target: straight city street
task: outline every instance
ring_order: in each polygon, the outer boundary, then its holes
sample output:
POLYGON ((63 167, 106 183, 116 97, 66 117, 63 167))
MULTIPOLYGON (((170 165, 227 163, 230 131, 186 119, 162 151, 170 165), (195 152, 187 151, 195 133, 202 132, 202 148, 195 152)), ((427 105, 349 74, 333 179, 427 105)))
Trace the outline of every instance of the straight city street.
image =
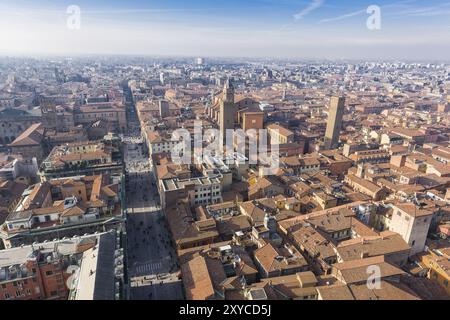
MULTIPOLYGON (((179 278, 180 272, 176 254, 164 216, 159 204, 159 196, 153 176, 150 170, 150 165, 148 155, 143 145, 139 130, 135 129, 122 139, 124 143, 124 156, 126 167, 127 223, 128 245, 128 271, 131 285, 129 298, 139 300, 168 300, 183 299, 182 283, 179 278)), ((138 127, 132 123, 129 127, 134 128, 138 127)))

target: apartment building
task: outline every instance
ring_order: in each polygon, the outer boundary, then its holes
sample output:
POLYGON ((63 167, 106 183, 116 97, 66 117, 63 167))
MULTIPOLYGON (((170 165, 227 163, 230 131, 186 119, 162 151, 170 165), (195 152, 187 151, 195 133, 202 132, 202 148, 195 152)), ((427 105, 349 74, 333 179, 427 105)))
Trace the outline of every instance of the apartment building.
POLYGON ((159 185, 161 205, 164 208, 180 199, 187 198, 191 206, 206 205, 218 203, 222 202, 221 178, 214 176, 210 177, 200 177, 185 179, 177 179, 179 178, 160 180, 159 185))
POLYGON ((0 300, 67 300, 77 296, 87 300, 99 299, 104 300, 112 300, 117 296, 122 296, 123 294, 120 288, 115 288, 116 283, 120 283, 123 289, 125 283, 120 271, 121 266, 115 262, 114 257, 123 257, 121 246, 116 240, 118 233, 114 232, 107 232, 94 235, 75 236, 69 239, 48 241, 0 251, 0 300), (89 284, 84 280, 84 274, 92 272, 92 265, 87 257, 95 257, 99 255, 102 260, 102 270, 97 269, 89 284), (94 294, 80 296, 80 290, 87 293, 94 292, 94 294))
POLYGON ((123 221, 122 202, 122 181, 120 176, 99 175, 97 176, 85 176, 51 180, 39 183, 26 190, 22 195, 22 199, 14 211, 8 215, 0 230, 0 236, 6 248, 16 247, 22 244, 29 244, 35 241, 42 241, 107 230, 119 227, 123 221))
POLYGON ((170 136, 167 134, 159 133, 161 132, 146 130, 148 131, 144 131, 145 139, 146 139, 150 156, 155 154, 166 153, 171 153, 173 149, 180 141, 172 141, 170 136))
POLYGON ((114 129, 118 132, 124 132, 127 128, 127 122, 125 106, 121 103, 117 102, 100 102, 98 103, 89 103, 76 108, 74 108, 74 120, 75 124, 79 124, 88 125, 98 120, 105 120, 114 125, 114 129))
POLYGON ((292 131, 285 128, 277 124, 271 124, 267 126, 268 134, 270 135, 271 139, 271 143, 284 144, 289 143, 293 143, 295 135, 292 131))
POLYGON ((42 181, 46 181, 59 178, 81 175, 116 174, 122 174, 123 170, 122 156, 120 146, 115 142, 103 140, 104 141, 94 141, 78 142, 55 147, 50 153, 40 166, 39 175, 42 181))

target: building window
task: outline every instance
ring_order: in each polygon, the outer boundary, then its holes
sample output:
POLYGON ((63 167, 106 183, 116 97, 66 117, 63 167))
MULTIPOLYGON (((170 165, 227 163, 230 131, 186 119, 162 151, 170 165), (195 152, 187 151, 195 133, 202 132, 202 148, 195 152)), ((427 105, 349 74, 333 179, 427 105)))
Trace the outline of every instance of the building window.
POLYGON ((50 294, 52 296, 57 296, 58 292, 57 294, 57 291, 51 291, 50 294))
POLYGON ((50 276, 53 275, 53 271, 49 270, 50 271, 46 271, 45 274, 46 276, 50 276))
POLYGON ((10 298, 10 294, 9 293, 5 293, 4 295, 5 299, 9 299, 10 298))

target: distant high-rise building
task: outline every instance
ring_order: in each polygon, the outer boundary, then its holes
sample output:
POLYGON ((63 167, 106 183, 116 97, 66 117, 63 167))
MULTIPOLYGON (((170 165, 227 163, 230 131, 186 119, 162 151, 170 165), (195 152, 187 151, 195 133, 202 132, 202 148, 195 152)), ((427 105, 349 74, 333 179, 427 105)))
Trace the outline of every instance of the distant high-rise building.
POLYGON ((328 118, 327 126, 325 136, 324 145, 326 149, 335 149, 338 145, 339 139, 339 135, 342 128, 342 120, 345 109, 345 97, 332 97, 331 99, 328 118))
POLYGON ((204 63, 204 59, 200 57, 199 56, 196 60, 196 64, 199 65, 203 65, 204 63))
POLYGON ((225 141, 226 135, 226 129, 234 129, 234 125, 236 117, 236 110, 234 98, 235 91, 230 79, 228 79, 225 84, 223 91, 223 95, 222 100, 220 104, 220 115, 219 119, 220 129, 221 138, 225 141))

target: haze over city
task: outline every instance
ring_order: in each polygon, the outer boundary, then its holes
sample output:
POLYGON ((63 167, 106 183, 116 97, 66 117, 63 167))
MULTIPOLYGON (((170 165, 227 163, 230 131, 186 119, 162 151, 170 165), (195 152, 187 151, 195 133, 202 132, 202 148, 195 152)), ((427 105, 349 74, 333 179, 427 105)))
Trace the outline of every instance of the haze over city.
POLYGON ((188 2, 179 0, 157 1, 65 1, 2 1, 0 3, 0 32, 1 54, 41 54, 75 55, 88 54, 122 54, 188 56, 303 58, 312 59, 411 59, 446 60, 450 49, 450 1, 390 0, 371 1, 303 0, 198 1, 188 2), (381 29, 369 30, 365 24, 370 15, 366 9, 372 5, 378 6, 381 11, 381 29), (80 29, 72 30, 67 27, 67 9, 71 4, 80 7, 80 29))

